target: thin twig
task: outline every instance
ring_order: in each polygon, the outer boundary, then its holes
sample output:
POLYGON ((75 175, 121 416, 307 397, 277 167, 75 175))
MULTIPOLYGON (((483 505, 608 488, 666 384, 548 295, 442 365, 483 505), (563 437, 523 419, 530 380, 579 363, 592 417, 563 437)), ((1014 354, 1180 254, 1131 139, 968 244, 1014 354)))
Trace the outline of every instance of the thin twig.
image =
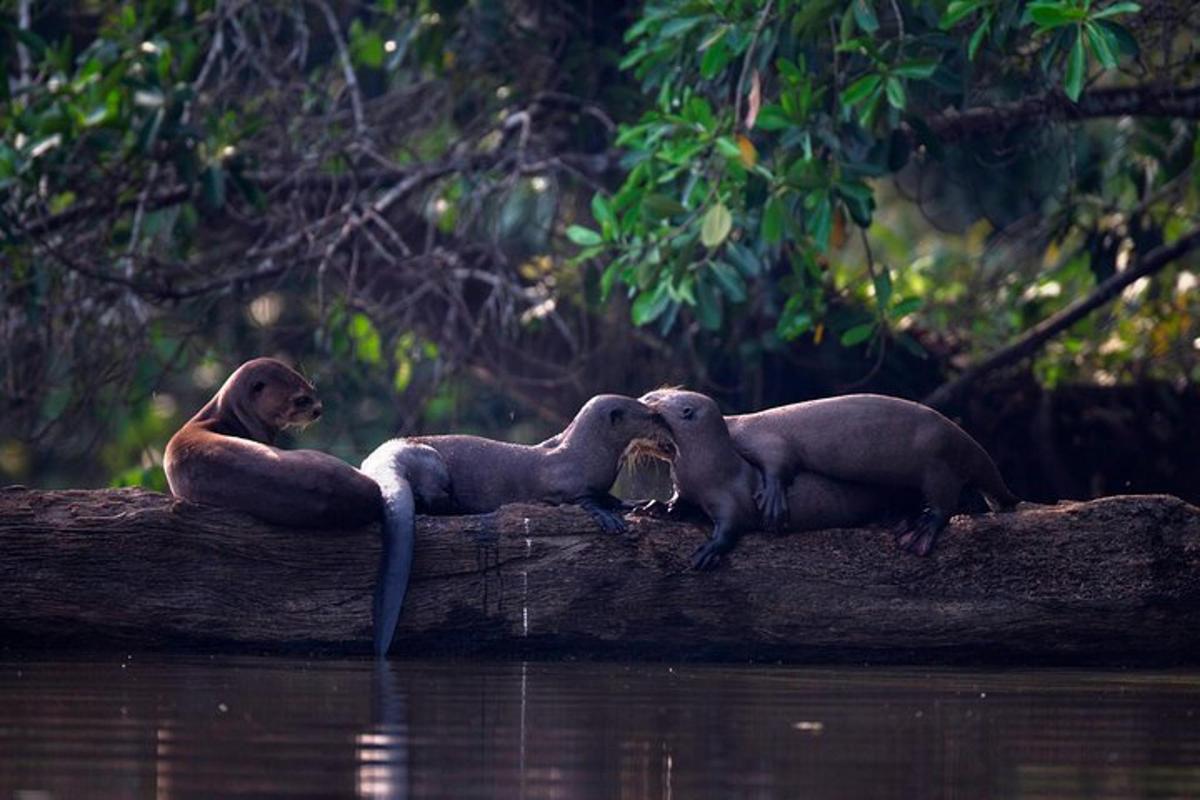
POLYGON ((762 31, 773 7, 774 0, 768 0, 760 14, 755 26, 751 40, 744 55, 743 62, 735 90, 734 121, 734 131, 742 129, 741 102, 756 47, 762 31))
POLYGON ((326 0, 316 0, 322 11, 338 51, 339 58, 350 95, 355 124, 356 137, 364 141, 370 140, 364 115, 362 98, 358 82, 342 32, 340 25, 332 9, 326 0))

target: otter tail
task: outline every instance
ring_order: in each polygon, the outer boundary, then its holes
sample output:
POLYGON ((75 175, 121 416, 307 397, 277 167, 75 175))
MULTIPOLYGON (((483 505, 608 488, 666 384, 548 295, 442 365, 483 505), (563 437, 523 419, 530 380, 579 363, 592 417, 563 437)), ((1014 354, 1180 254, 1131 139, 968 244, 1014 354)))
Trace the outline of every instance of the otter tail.
POLYGON ((407 476, 395 458, 397 450, 393 441, 381 446, 363 462, 362 471, 380 484, 384 502, 384 515, 382 527, 382 552, 373 602, 374 651, 378 657, 387 653, 395 633, 411 573, 415 539, 415 501, 413 491, 407 476))

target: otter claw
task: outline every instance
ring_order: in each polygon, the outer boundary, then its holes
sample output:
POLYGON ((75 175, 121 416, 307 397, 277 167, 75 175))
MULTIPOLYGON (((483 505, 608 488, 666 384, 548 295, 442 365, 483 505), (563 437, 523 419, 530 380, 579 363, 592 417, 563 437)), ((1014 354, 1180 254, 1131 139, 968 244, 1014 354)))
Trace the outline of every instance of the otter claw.
POLYGON ((713 541, 709 541, 696 548, 692 557, 693 561, 692 566, 694 570, 701 571, 705 571, 713 568, 718 565, 725 550, 718 542, 713 541))
POLYGON ((919 556, 927 556, 933 550, 939 535, 948 522, 946 515, 932 509, 926 509, 911 526, 898 537, 897 543, 900 548, 919 556))
POLYGON ((607 534, 620 534, 626 532, 627 526, 622 516, 613 510, 604 507, 592 500, 589 499, 579 502, 580 507, 587 511, 597 523, 603 532, 607 534))

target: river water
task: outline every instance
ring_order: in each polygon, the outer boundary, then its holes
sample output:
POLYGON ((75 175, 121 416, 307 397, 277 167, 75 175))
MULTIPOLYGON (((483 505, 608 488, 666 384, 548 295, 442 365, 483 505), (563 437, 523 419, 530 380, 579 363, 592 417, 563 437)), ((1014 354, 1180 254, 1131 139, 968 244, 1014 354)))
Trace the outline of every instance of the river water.
POLYGON ((9 654, 0 656, 0 800, 95 797, 215 797, 258 796, 458 798, 933 798, 1200 797, 1200 672, 1041 671, 515 662, 321 660, 245 657, 100 656, 67 661, 9 654))

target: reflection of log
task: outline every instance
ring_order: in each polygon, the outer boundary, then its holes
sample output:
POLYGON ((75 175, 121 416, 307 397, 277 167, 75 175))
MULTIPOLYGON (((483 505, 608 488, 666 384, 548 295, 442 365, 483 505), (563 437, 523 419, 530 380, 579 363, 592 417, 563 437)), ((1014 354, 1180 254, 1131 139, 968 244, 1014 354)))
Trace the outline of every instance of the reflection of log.
MULTIPOLYGON (((693 525, 632 518, 630 536, 604 536, 579 509, 513 505, 488 516, 420 518, 414 577, 393 653, 472 652, 750 658, 901 657, 951 654, 1003 659, 1075 657, 1160 658, 1200 654, 1200 510, 1170 496, 1122 496, 1000 515, 955 518, 933 557, 921 559, 898 551, 883 530, 828 531, 775 538, 748 536, 727 564, 711 574, 689 572, 686 558, 705 533, 693 525)), ((377 530, 312 532, 274 528, 235 513, 189 505, 143 490, 52 491, 0 490, 0 634, 6 639, 96 644, 135 642, 157 646, 305 648, 368 652, 370 599, 378 552, 377 530)))

